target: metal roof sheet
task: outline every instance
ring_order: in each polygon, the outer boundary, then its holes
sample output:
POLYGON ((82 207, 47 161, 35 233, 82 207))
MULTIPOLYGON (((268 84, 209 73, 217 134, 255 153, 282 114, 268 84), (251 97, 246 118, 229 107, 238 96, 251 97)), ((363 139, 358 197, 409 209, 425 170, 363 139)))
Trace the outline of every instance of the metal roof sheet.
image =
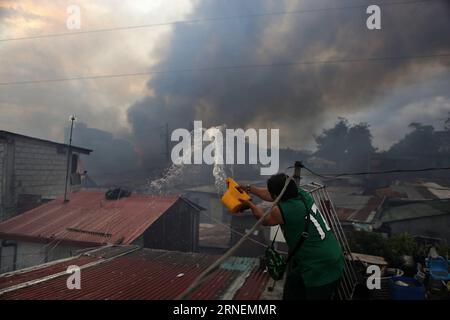
POLYGON ((407 202, 403 204, 393 205, 382 212, 381 222, 389 222, 421 218, 441 215, 450 214, 450 199, 439 199, 435 200, 426 200, 407 202))
MULTIPOLYGON (((174 299, 186 289, 204 269, 217 259, 217 257, 198 253, 185 253, 146 249, 135 250, 130 246, 120 246, 130 248, 136 251, 103 260, 102 250, 98 250, 92 254, 86 253, 69 261, 71 265, 78 265, 81 269, 81 290, 71 290, 67 288, 66 283, 68 275, 62 274, 57 277, 38 283, 31 284, 46 276, 49 278, 53 273, 66 267, 68 262, 56 263, 53 266, 22 273, 19 279, 12 275, 8 284, 28 283, 32 285, 20 288, 12 288, 8 285, 5 292, 5 285, 0 287, 0 299, 34 299, 45 300, 49 299, 92 300, 116 299, 121 300, 135 299, 144 300, 174 299), (85 261, 87 257, 98 260, 98 265, 84 267, 93 260, 85 261)), ((241 270, 237 268, 221 267, 205 283, 192 293, 189 299, 219 299, 225 296, 235 299, 258 299, 265 289, 269 278, 267 273, 262 271, 255 264, 249 262, 250 258, 233 258, 231 264, 238 263, 249 267, 241 270), (244 281, 239 277, 243 275, 244 281)), ((0 276, 0 284, 5 284, 4 278, 0 276)), ((113 247, 105 248, 105 252, 109 251, 113 247)))
MULTIPOLYGON (((3 130, 0 130, 0 136, 10 135, 32 140, 50 144, 61 147, 68 148, 68 145, 64 143, 61 143, 49 140, 33 137, 17 133, 7 131, 3 130)), ((74 152, 75 151, 86 154, 90 154, 93 150, 86 148, 76 146, 72 145, 71 148, 74 152)))
POLYGON ((342 194, 340 194, 336 192, 337 193, 330 193, 330 197, 335 207, 351 209, 355 210, 359 210, 365 207, 369 201, 372 197, 373 196, 367 195, 342 194))
POLYGON ((422 184, 425 188, 437 198, 442 199, 450 199, 450 188, 443 186, 433 182, 427 182, 422 184))
POLYGON ((106 200, 103 192, 95 191, 81 191, 70 194, 70 201, 65 203, 62 199, 56 199, 6 221, 0 223, 0 238, 7 239, 16 239, 35 242, 58 240, 62 242, 84 245, 99 245, 108 243, 119 244, 130 244, 138 237, 178 200, 183 199, 178 196, 170 196, 133 194, 129 197, 116 200, 106 200))
POLYGON ((362 222, 371 222, 375 216, 375 215, 384 201, 384 198, 375 196, 371 197, 365 206, 359 210, 355 211, 352 215, 348 217, 348 220, 350 220, 362 222))
POLYGON ((349 219, 349 218, 355 211, 354 209, 342 208, 336 208, 336 211, 339 221, 345 221, 349 219))
POLYGON ((406 194, 407 198, 417 200, 423 200, 429 198, 429 195, 424 197, 423 192, 421 192, 418 187, 405 185, 396 186, 398 185, 394 185, 390 188, 394 191, 399 193, 406 194))

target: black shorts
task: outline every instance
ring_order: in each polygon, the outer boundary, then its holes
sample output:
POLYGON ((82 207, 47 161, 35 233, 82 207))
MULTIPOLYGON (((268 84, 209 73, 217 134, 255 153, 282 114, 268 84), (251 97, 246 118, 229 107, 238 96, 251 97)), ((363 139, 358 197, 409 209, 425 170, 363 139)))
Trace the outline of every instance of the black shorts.
POLYGON ((338 286, 341 279, 322 286, 312 287, 306 287, 301 277, 299 277, 296 275, 288 273, 286 277, 283 294, 283 300, 332 300, 334 297, 338 286))

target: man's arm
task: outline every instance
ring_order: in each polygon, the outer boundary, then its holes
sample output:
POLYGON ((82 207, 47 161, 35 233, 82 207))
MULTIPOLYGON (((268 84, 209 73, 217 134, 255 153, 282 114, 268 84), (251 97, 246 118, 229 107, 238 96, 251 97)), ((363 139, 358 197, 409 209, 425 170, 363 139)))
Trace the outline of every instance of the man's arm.
MULTIPOLYGON (((265 226, 271 226, 280 225, 284 224, 284 223, 281 212, 277 206, 273 207, 270 213, 264 220, 262 223, 265 226)), ((259 220, 264 214, 264 210, 261 208, 255 205, 252 201, 242 200, 241 201, 241 202, 250 208, 254 216, 259 220)))
POLYGON ((274 200, 268 191, 267 188, 257 187, 252 185, 246 186, 248 187, 240 185, 239 188, 240 189, 247 192, 257 196, 258 197, 265 201, 272 202, 274 200))

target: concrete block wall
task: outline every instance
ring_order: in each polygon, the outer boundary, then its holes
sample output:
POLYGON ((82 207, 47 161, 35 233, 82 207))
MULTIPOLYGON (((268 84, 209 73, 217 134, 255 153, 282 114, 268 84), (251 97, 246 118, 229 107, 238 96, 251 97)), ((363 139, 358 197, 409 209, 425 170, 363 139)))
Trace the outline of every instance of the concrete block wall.
MULTIPOLYGON (((60 197, 64 194, 67 163, 67 150, 64 146, 26 137, 10 135, 10 136, 0 140, 0 221, 4 221, 21 212, 25 209, 33 207, 33 200, 29 204, 27 199, 54 199, 60 197), (19 196, 25 195, 19 203, 19 196)), ((70 176, 68 192, 80 190, 81 185, 76 185, 70 186, 70 176)), ((76 151, 72 154, 78 154, 76 151)))
POLYGON ((2 208, 2 199, 4 184, 3 177, 4 163, 5 151, 6 147, 5 143, 1 142, 0 143, 0 219, 2 216, 3 215, 2 208))
POLYGON ((30 140, 22 138, 15 138, 14 171, 14 186, 16 201, 19 194, 35 194, 40 195, 44 198, 52 199, 64 194, 64 187, 66 170, 67 153, 57 147, 44 142, 30 140))

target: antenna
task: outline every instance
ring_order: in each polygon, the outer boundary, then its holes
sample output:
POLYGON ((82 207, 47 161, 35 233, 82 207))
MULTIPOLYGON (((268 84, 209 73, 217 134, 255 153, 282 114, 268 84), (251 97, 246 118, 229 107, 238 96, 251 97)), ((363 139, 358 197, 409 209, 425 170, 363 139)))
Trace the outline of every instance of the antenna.
POLYGON ((64 199, 64 203, 68 202, 67 195, 68 182, 69 174, 69 169, 70 163, 72 142, 72 138, 74 122, 76 120, 76 116, 75 115, 71 115, 69 119, 71 122, 70 133, 68 149, 67 158, 66 171, 65 184, 64 199))

